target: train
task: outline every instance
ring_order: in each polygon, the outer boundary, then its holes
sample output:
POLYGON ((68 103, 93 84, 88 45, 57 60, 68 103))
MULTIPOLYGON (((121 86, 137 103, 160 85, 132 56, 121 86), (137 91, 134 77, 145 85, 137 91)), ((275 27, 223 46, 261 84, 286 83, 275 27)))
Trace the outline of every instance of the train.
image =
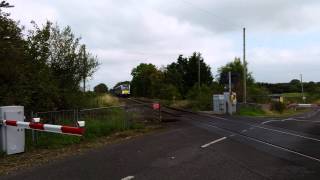
POLYGON ((115 89, 113 90, 115 95, 119 97, 129 97, 130 95, 130 84, 121 84, 119 85, 113 88, 115 89))

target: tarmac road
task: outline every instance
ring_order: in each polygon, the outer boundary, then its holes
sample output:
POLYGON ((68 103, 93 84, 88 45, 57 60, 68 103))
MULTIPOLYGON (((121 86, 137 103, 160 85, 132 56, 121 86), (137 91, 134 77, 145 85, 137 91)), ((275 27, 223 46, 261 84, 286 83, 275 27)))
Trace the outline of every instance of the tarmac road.
POLYGON ((90 151, 82 155, 69 157, 63 160, 56 161, 40 167, 30 169, 6 176, 0 179, 42 179, 87 179, 156 179, 233 179, 242 179, 246 180, 255 179, 320 179, 320 111, 316 109, 313 113, 287 119, 269 119, 234 117, 222 117, 179 112, 179 116, 174 117, 180 121, 167 123, 168 127, 166 131, 147 135, 120 143, 110 145, 90 151))

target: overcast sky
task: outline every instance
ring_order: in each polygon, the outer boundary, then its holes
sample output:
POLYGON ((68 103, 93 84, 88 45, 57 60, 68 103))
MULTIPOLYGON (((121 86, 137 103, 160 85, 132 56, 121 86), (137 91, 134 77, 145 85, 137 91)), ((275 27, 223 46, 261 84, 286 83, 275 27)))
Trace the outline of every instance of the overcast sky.
POLYGON ((248 68, 253 74, 256 80, 261 82, 287 82, 294 78, 298 78, 301 72, 306 81, 320 81, 320 33, 320 0, 314 0, 214 0, 87 0, 8 0, 16 7, 9 10, 12 17, 28 28, 31 20, 35 20, 38 24, 42 24, 47 20, 56 22, 61 26, 69 25, 77 35, 82 37, 82 42, 86 44, 91 52, 97 55, 101 65, 95 75, 90 81, 91 88, 98 83, 104 82, 111 87, 118 81, 131 80, 130 70, 141 62, 154 64, 160 67, 176 60, 179 54, 190 56, 194 51, 201 52, 205 60, 211 67, 215 76, 218 68, 237 57, 242 57, 242 27, 247 27, 247 60, 249 64, 248 68))

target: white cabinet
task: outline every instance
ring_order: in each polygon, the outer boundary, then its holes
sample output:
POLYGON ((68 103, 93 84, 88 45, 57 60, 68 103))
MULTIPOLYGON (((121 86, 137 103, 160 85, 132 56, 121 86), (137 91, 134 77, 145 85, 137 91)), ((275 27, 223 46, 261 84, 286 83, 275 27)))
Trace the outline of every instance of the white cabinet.
MULTIPOLYGON (((2 151, 7 153, 8 154, 14 154, 24 152, 25 148, 25 130, 22 128, 11 126, 7 126, 1 125, 0 130, 0 147, 2 151)), ((24 121, 24 107, 22 106, 2 106, 4 107, 0 107, 0 119, 5 120, 9 120, 24 121)))

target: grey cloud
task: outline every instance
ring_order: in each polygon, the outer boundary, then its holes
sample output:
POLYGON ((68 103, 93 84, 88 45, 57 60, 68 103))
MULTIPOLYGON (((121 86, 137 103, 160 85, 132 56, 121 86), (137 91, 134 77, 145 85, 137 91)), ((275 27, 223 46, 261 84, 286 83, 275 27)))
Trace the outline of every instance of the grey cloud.
MULTIPOLYGON (((141 62, 150 62, 158 66, 165 65, 175 60, 179 54, 190 55, 194 51, 200 51, 214 71, 220 66, 231 60, 236 56, 241 56, 241 29, 244 24, 250 30, 248 55, 249 65, 258 81, 265 81, 290 80, 287 74, 302 71, 312 74, 318 73, 302 63, 308 59, 315 60, 309 63, 312 67, 320 67, 320 63, 316 61, 320 49, 314 48, 315 53, 309 53, 309 49, 287 49, 293 57, 298 56, 289 70, 283 71, 284 63, 288 63, 288 58, 283 55, 283 49, 269 48, 263 53, 265 46, 260 47, 255 50, 250 50, 250 38, 263 39, 268 32, 268 38, 272 39, 280 37, 291 31, 305 33, 309 30, 318 31, 320 26, 316 23, 320 16, 320 1, 316 0, 303 1, 299 0, 280 0, 276 1, 264 0, 200 0, 196 1, 188 0, 179 0, 175 1, 163 0, 93 0, 89 1, 69 0, 37 0, 31 1, 15 0, 16 8, 11 10, 16 19, 21 19, 23 23, 28 23, 32 18, 37 22, 44 22, 47 18, 62 25, 70 25, 75 33, 82 36, 83 40, 94 54, 97 54, 102 65, 91 82, 92 86, 103 81, 111 86, 118 81, 131 80, 130 72, 132 68, 141 62), (282 66, 277 60, 283 60, 282 66), (265 58, 273 60, 270 62, 265 58), (270 76, 271 71, 275 72, 270 76)), ((316 78, 309 76, 311 81, 316 78)), ((300 46, 307 46, 305 43, 300 46)))

